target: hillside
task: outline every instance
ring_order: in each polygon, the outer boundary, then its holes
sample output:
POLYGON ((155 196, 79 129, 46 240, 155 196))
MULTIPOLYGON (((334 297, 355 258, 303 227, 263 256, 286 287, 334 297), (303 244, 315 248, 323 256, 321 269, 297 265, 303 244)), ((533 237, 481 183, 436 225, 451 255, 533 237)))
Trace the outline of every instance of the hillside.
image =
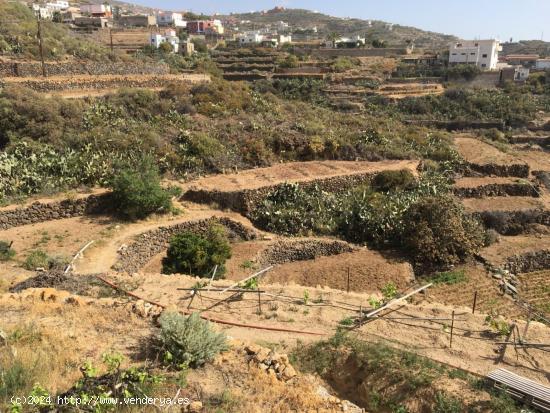
POLYGON ((503 48, 502 55, 519 54, 538 54, 542 56, 550 56, 550 42, 546 42, 539 40, 523 40, 519 42, 507 43, 503 43, 503 48))
POLYGON ((371 21, 353 18, 341 18, 302 9, 284 9, 282 10, 272 10, 266 13, 257 12, 253 13, 233 14, 229 17, 241 20, 247 20, 257 24, 268 24, 283 21, 289 23, 292 27, 311 28, 316 26, 322 36, 334 32, 344 35, 355 35, 359 34, 386 41, 388 45, 403 45, 409 40, 414 40, 418 47, 439 47, 443 46, 457 38, 449 35, 420 30, 416 28, 398 25, 394 25, 390 28, 386 22, 378 21, 371 21))

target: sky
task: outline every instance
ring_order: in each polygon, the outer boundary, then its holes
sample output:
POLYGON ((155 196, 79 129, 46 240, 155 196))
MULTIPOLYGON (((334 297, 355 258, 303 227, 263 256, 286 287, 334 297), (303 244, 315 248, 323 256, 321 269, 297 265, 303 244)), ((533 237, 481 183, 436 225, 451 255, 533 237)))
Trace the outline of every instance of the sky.
POLYGON ((217 12, 221 13, 258 11, 272 8, 279 5, 291 8, 303 8, 341 17, 353 17, 377 20, 416 27, 420 29, 455 35, 464 39, 485 38, 498 38, 502 40, 527 40, 533 39, 550 41, 550 0, 384 0, 349 0, 345 1, 323 0, 234 0, 230 1, 202 0, 198 1, 182 0, 126 0, 151 7, 172 10, 187 10, 209 14, 217 12))

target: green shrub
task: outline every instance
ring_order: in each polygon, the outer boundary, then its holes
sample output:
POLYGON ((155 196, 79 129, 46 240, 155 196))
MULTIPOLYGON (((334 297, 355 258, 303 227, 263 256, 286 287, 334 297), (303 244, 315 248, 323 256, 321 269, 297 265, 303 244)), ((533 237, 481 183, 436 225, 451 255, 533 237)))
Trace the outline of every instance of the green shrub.
POLYGON ((167 256, 163 259, 163 272, 167 274, 182 273, 196 275, 203 277, 207 276, 217 264, 216 278, 222 278, 225 272, 225 261, 231 257, 231 248, 227 238, 225 228, 219 225, 211 225, 204 237, 191 232, 184 232, 176 235, 170 240, 170 244, 167 252, 167 256))
POLYGON ((430 197, 421 200, 410 208, 404 215, 404 223, 403 240, 404 246, 414 261, 418 264, 426 268, 448 267, 449 265, 456 264, 472 256, 484 245, 484 230, 478 222, 466 213, 458 201, 450 197, 430 197))
MULTIPOLYGON (((73 400, 73 405, 77 399, 95 401, 98 403, 92 411, 97 412, 119 411, 115 400, 123 398, 141 398, 150 395, 153 390, 163 381, 162 377, 152 374, 145 368, 132 367, 125 370, 120 368, 124 358, 122 355, 117 353, 106 353, 102 355, 102 360, 107 370, 106 374, 98 375, 98 369, 93 366, 90 362, 86 362, 80 369, 83 376, 72 388, 59 396, 68 400, 73 400)), ((76 406, 76 410, 79 410, 79 406, 76 406)))
POLYGON ((27 257, 24 263, 24 267, 28 270, 35 270, 38 268, 49 268, 50 258, 47 253, 41 250, 35 250, 30 253, 27 257))
POLYGON ((160 327, 161 328, 159 338, 161 349, 165 361, 179 368, 192 367, 198 367, 213 359, 219 353, 227 349, 226 338, 224 334, 213 331, 210 325, 207 321, 201 319, 198 313, 194 313, 188 317, 172 312, 164 312, 159 319, 160 327))
POLYGON ((161 187, 160 182, 160 175, 152 157, 143 157, 139 164, 133 166, 127 163, 120 166, 110 184, 113 194, 113 203, 118 214, 124 218, 132 220, 141 219, 155 212, 169 212, 171 205, 171 201, 170 194, 161 187))
POLYGON ((455 271, 441 272, 436 274, 430 278, 430 282, 434 284, 441 284, 452 285, 462 283, 467 281, 468 279, 464 271, 460 270, 461 271, 455 271))
POLYGON ((400 190, 412 188, 416 182, 416 178, 410 170, 405 169, 403 170, 398 170, 394 171, 390 170, 381 172, 375 175, 372 181, 371 185, 374 190, 382 192, 388 192, 392 190, 400 190))
POLYGON ((23 267, 27 269, 32 271, 38 268, 43 268, 47 270, 61 270, 65 268, 68 263, 68 259, 64 257, 60 256, 52 256, 48 255, 44 250, 32 250, 23 263, 23 267))
POLYGON ((7 261, 11 259, 15 256, 15 252, 11 247, 12 243, 11 242, 9 243, 5 241, 0 241, 0 261, 7 261))
POLYGON ((436 392, 436 399, 434 409, 434 413, 460 413, 465 411, 465 407, 461 401, 453 397, 448 395, 443 392, 436 392))

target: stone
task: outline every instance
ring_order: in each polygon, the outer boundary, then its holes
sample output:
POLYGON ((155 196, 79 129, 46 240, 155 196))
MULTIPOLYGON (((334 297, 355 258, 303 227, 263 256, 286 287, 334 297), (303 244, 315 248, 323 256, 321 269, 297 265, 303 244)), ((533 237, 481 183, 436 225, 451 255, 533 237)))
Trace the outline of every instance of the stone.
POLYGON ((202 411, 203 407, 203 406, 202 402, 198 401, 194 401, 190 403, 188 407, 188 411, 192 413, 196 413, 202 411))

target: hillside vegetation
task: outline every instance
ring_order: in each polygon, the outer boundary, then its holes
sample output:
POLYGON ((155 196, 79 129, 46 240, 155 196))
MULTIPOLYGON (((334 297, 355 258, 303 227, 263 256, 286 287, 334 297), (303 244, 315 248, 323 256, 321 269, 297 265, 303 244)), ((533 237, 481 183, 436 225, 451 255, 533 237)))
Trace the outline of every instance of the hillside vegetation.
MULTIPOLYGON (((37 37, 38 29, 37 20, 32 11, 23 3, 2 1, 0 5, 0 55, 21 58, 39 58, 39 49, 37 37)), ((42 32, 45 58, 49 60, 56 60, 68 57, 73 57, 81 59, 104 60, 108 58, 110 52, 106 47, 71 32, 66 25, 49 21, 42 21, 42 32)))
POLYGON ((286 9, 284 10, 273 10, 266 13, 254 13, 232 14, 231 17, 241 20, 250 20, 251 22, 264 24, 284 21, 290 24, 292 28, 300 27, 309 28, 316 26, 322 37, 334 32, 343 35, 364 35, 384 41, 388 45, 397 45, 402 46, 408 41, 414 41, 418 47, 442 47, 453 41, 456 37, 448 35, 426 31, 411 27, 396 25, 389 29, 386 23, 381 21, 372 21, 372 26, 369 26, 368 21, 355 18, 341 18, 307 10, 299 9, 286 9))

